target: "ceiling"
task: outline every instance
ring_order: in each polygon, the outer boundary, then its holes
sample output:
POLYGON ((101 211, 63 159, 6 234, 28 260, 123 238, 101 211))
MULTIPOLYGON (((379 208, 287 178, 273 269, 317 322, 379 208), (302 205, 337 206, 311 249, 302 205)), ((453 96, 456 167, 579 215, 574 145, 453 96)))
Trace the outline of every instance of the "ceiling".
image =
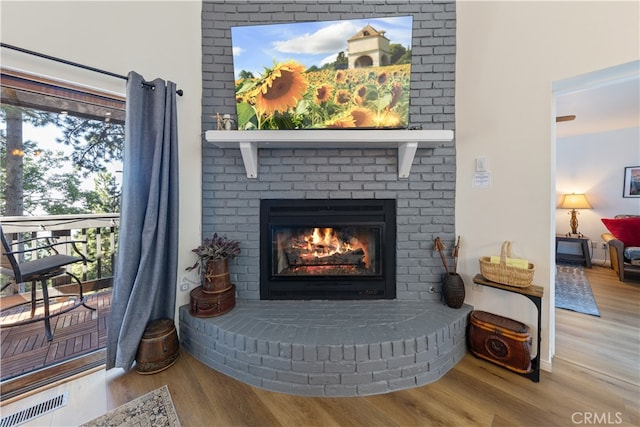
POLYGON ((604 132, 627 128, 640 127, 640 76, 636 74, 632 77, 611 81, 599 86, 585 89, 561 95, 556 97, 556 116, 576 115, 576 120, 556 123, 556 134, 557 138, 604 132))

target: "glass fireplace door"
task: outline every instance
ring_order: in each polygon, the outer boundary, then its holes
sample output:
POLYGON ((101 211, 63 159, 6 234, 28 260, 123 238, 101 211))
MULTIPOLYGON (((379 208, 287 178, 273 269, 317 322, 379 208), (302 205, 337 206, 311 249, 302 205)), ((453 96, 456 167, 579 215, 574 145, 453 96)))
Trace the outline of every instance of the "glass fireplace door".
POLYGON ((379 259, 381 252, 381 227, 371 226, 306 227, 273 226, 271 235, 272 243, 272 276, 379 276, 382 272, 382 264, 379 259))
POLYGON ((394 299, 396 294, 396 201, 391 199, 263 199, 260 206, 260 299, 394 299))

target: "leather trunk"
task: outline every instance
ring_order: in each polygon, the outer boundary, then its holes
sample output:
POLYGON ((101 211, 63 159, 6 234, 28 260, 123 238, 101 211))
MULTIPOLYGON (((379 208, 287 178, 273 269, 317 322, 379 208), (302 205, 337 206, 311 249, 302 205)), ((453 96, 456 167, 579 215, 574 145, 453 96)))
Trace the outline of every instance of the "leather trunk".
POLYGON ((190 314, 195 317, 213 317, 227 313, 235 307, 236 299, 236 288, 232 283, 231 287, 226 290, 214 293, 204 292, 202 286, 200 286, 192 290, 190 294, 190 314))
POLYGON ((156 373, 168 368, 174 364, 179 354, 179 342, 176 329, 173 320, 169 319, 160 319, 148 323, 144 332, 137 351, 135 368, 138 373, 143 374, 151 374, 156 373))
POLYGON ((532 371, 531 358, 531 340, 530 329, 525 323, 491 313, 476 310, 471 313, 468 335, 468 341, 470 350, 474 355, 518 373, 528 373, 532 371))

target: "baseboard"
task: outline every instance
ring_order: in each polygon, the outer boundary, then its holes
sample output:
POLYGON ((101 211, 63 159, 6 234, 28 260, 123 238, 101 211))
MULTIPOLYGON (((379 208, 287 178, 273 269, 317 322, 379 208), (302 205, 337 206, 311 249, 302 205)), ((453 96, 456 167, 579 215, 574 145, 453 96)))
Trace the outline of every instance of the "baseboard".
POLYGON ((597 259, 593 258, 592 260, 592 264, 595 265, 604 267, 611 268, 610 260, 606 259, 597 259))
POLYGON ((542 360, 541 358, 540 365, 540 369, 543 371, 550 372, 551 374, 552 370, 552 365, 551 361, 547 360, 542 360))

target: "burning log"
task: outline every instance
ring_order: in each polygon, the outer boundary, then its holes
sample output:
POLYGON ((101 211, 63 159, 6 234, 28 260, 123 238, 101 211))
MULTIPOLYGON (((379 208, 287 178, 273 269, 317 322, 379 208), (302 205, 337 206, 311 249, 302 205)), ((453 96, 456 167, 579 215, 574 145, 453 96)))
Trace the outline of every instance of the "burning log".
POLYGON ((343 253, 336 253, 324 256, 311 253, 293 248, 285 252, 288 261, 291 266, 325 266, 348 265, 359 265, 364 264, 364 258, 365 254, 363 249, 350 250, 343 253))

